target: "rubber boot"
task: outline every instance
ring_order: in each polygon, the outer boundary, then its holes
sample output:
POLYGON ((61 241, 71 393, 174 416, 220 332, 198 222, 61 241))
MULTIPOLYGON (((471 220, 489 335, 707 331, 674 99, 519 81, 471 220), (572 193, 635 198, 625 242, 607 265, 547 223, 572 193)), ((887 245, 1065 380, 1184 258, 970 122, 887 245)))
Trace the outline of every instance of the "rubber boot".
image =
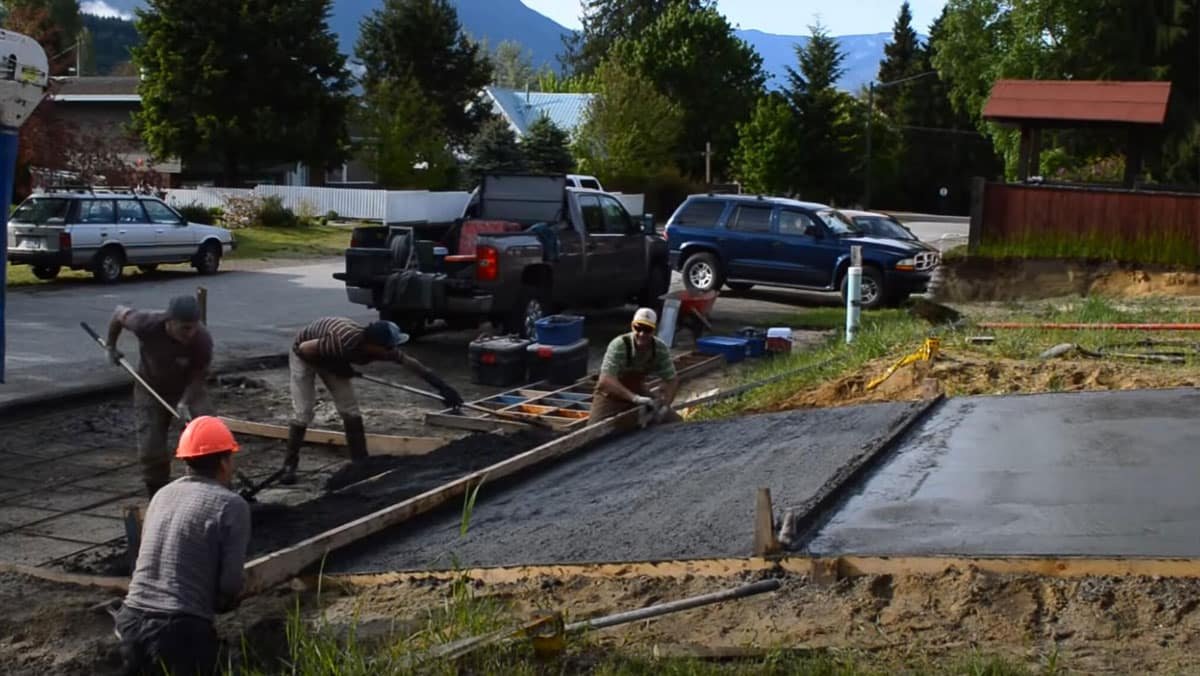
POLYGON ((363 418, 360 416, 348 416, 343 419, 344 429, 350 456, 352 462, 360 462, 368 457, 367 443, 363 418))
POLYGON ((280 483, 284 485, 294 485, 297 479, 296 474, 298 466, 300 450, 306 433, 306 426, 293 424, 289 425, 286 455, 284 465, 284 473, 280 478, 280 483))

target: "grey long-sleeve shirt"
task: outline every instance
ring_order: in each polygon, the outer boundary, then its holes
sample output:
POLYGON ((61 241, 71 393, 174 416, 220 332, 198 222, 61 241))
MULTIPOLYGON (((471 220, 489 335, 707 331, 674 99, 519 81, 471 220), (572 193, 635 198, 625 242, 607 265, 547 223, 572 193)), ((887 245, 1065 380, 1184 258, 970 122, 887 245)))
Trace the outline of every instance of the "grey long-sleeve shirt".
POLYGON ((251 529, 250 507, 243 498, 215 481, 197 476, 186 476, 166 485, 155 494, 147 510, 136 565, 124 604, 142 611, 172 614, 183 614, 212 620, 218 608, 236 598, 243 586, 243 571, 251 529))

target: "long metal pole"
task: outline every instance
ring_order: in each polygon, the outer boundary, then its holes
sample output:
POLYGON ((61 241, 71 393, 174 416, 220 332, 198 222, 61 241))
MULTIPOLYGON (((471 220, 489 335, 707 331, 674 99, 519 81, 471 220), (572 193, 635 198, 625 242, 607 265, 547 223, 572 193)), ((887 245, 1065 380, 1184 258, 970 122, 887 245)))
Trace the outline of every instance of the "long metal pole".
POLYGON ((0 204, 5 208, 5 231, 3 237, 0 237, 0 383, 5 383, 5 358, 6 338, 5 329, 7 254, 7 233, 8 209, 11 204, 18 146, 18 129, 11 127, 0 128, 0 204))
MULTIPOLYGON (((177 419, 183 419, 178 411, 161 397, 135 370, 132 366, 124 357, 119 357, 118 364, 123 368, 150 394, 157 400, 170 415, 177 419)), ((80 322, 81 326, 93 339, 98 344, 104 349, 108 349, 106 342, 85 322, 80 322)))
POLYGON ((566 633, 592 629, 599 629, 642 620, 725 601, 738 599, 777 590, 782 585, 778 579, 768 579, 731 589, 655 605, 640 609, 573 623, 565 627, 566 633))

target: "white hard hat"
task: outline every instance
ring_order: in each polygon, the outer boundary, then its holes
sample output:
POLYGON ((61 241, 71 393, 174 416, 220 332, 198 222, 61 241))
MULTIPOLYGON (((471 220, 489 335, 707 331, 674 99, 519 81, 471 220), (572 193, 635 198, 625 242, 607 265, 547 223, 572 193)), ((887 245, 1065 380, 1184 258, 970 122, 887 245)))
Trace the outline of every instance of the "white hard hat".
POLYGON ((643 307, 636 311, 632 321, 633 324, 641 324, 656 328, 657 324, 657 314, 653 309, 643 307))

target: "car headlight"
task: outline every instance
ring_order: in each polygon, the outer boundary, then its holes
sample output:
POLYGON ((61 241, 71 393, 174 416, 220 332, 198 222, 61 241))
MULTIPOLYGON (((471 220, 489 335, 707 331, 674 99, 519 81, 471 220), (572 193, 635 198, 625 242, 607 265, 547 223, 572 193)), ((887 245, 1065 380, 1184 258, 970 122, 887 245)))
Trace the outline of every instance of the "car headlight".
POLYGON ((914 258, 906 258, 896 262, 895 267, 896 270, 905 271, 911 271, 915 270, 916 262, 914 258))

